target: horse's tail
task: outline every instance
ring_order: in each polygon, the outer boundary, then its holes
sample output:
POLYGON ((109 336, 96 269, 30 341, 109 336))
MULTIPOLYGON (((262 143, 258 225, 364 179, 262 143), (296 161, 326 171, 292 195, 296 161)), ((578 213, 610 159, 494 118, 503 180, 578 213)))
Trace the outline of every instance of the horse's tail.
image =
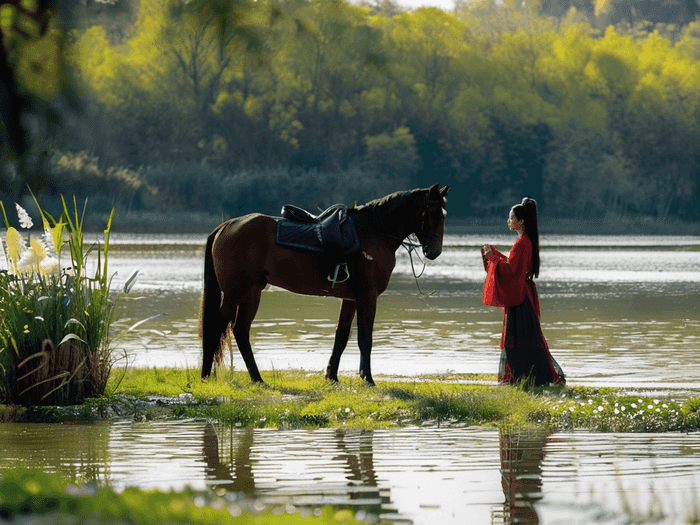
POLYGON ((201 330, 203 353, 203 358, 201 375, 202 379, 207 378, 211 373, 215 353, 220 350, 221 334, 219 327, 219 313, 221 302, 221 291, 214 268, 212 249, 215 238, 220 229, 220 226, 210 234, 207 240, 204 265, 204 283, 201 307, 201 330))

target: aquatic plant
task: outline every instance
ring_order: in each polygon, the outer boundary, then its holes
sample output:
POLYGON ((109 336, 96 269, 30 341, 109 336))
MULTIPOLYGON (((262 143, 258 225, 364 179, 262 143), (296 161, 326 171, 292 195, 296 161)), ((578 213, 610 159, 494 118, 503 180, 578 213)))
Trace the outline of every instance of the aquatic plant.
POLYGON ((340 510, 329 507, 297 507, 291 504, 270 506, 263 509, 252 501, 238 499, 237 494, 228 494, 224 491, 195 492, 191 490, 165 493, 155 490, 148 491, 135 488, 128 488, 120 492, 93 483, 76 485, 56 474, 47 474, 34 470, 20 468, 1 472, 0 481, 0 520, 15 523, 89 523, 96 525, 120 523, 138 525, 184 524, 191 525, 225 524, 246 525, 260 524, 281 525, 297 525, 306 524, 317 525, 375 523, 379 521, 376 517, 356 516, 349 510, 340 510))
MULTIPOLYGON (((83 224, 85 205, 81 215, 74 198, 72 214, 62 197, 63 211, 58 221, 41 208, 35 198, 45 233, 39 237, 28 235, 29 241, 27 246, 18 230, 10 225, 4 205, 0 204, 6 228, 6 248, 2 254, 7 267, 0 272, 0 401, 21 404, 77 404, 85 398, 103 393, 112 366, 109 331, 115 305, 109 298, 110 279, 107 272, 109 238, 114 211, 110 215, 105 231, 106 237, 103 245, 95 244, 84 251, 83 224), (88 257, 94 250, 96 254, 94 269, 89 275, 88 257)), ((16 205, 20 227, 28 229, 34 225, 32 219, 21 206, 16 205)))

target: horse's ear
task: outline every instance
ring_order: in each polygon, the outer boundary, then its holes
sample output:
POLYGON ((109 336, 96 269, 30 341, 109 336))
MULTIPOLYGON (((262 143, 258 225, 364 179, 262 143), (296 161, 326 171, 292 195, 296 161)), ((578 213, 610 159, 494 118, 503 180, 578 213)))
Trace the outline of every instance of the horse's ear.
POLYGON ((450 186, 446 186, 440 190, 440 194, 443 198, 446 197, 449 192, 450 188, 450 186))
POLYGON ((436 183, 436 184, 429 188, 429 192, 428 194, 431 199, 435 199, 436 200, 440 197, 440 193, 439 184, 436 183))

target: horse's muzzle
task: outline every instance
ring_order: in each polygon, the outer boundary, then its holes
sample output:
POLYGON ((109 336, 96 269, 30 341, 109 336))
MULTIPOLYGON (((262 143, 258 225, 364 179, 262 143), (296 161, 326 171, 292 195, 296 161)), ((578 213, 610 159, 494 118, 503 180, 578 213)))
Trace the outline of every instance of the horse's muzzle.
POLYGON ((423 248, 423 252, 426 258, 430 260, 434 260, 440 255, 442 250, 441 246, 435 247, 430 247, 426 245, 423 245, 422 248, 423 248))

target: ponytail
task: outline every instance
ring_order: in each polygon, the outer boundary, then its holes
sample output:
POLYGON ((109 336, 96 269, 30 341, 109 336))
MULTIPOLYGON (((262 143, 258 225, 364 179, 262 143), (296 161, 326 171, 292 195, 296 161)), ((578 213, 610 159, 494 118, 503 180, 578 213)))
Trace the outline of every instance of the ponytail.
POLYGON ((535 200, 526 196, 520 204, 515 205, 512 209, 515 215, 518 220, 524 220, 524 230, 531 242, 533 255, 532 266, 534 277, 538 277, 540 264, 540 253, 538 223, 537 204, 535 200))

